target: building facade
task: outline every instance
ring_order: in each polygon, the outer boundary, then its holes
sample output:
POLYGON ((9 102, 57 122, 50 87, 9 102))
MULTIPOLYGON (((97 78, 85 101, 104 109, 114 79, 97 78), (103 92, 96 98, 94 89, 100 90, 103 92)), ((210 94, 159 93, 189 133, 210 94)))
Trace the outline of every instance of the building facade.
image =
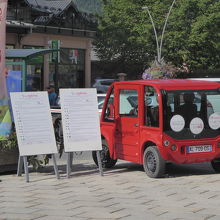
MULTIPOLYGON (((42 56, 38 56, 28 60, 26 70, 26 91, 37 90, 44 90, 49 84, 53 84, 57 82, 59 88, 68 88, 91 87, 91 60, 90 56, 91 52, 91 44, 92 40, 95 36, 96 24, 95 20, 93 16, 79 11, 76 4, 71 0, 49 1, 51 0, 9 0, 8 4, 6 30, 6 47, 12 49, 44 49, 52 48, 54 43, 59 44, 60 51, 59 54, 49 54, 42 56)), ((17 67, 9 67, 12 68, 19 68, 17 67)))

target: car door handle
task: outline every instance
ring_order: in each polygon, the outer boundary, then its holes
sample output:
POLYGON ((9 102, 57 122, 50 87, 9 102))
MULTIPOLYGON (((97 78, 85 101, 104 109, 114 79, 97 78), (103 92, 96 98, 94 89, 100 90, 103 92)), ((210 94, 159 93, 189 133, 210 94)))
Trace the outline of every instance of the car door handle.
POLYGON ((134 126, 137 127, 140 125, 137 123, 135 123, 134 126))

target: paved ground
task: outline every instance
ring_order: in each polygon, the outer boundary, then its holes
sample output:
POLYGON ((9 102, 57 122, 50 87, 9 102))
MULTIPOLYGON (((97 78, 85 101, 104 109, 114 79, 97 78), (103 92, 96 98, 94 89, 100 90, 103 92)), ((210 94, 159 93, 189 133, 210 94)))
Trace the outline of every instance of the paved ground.
POLYGON ((38 172, 30 172, 30 183, 26 183, 24 176, 18 177, 14 174, 1 175, 0 190, 0 220, 27 220, 35 219, 44 220, 69 220, 112 219, 133 220, 170 219, 199 220, 203 219, 216 220, 220 220, 220 174, 214 174, 209 164, 186 165, 186 166, 169 165, 168 169, 169 175, 161 179, 152 179, 147 176, 140 165, 120 161, 114 169, 104 171, 105 176, 101 177, 98 171, 91 160, 78 160, 73 167, 70 179, 65 178, 65 166, 60 165, 59 170, 61 174, 61 179, 57 180, 53 174, 53 170, 50 165, 38 172))

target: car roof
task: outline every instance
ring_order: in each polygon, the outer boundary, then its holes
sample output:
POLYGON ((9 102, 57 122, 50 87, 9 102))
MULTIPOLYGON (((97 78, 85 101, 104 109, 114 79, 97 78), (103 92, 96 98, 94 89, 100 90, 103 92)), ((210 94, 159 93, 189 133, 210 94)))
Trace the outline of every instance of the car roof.
POLYGON ((142 80, 128 81, 115 82, 114 85, 147 85, 151 86, 156 87, 159 89, 172 90, 183 90, 188 89, 186 90, 195 89, 209 89, 220 88, 220 83, 212 81, 197 80, 181 79, 150 79, 146 80, 142 80))

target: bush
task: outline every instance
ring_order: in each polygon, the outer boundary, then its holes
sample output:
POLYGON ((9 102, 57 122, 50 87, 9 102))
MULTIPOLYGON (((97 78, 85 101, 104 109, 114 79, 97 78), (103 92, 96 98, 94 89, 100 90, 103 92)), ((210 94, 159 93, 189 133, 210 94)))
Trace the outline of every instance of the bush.
POLYGON ((13 149, 18 147, 17 141, 17 137, 15 132, 13 132, 3 140, 0 140, 0 149, 4 150, 13 149))
MULTIPOLYGON (((18 144, 17 139, 16 132, 10 132, 12 133, 3 140, 0 140, 0 150, 3 151, 8 151, 12 150, 12 151, 18 148, 18 144)), ((28 156, 28 165, 31 165, 35 171, 42 167, 42 163, 43 164, 45 165, 49 163, 50 155, 44 155, 43 160, 37 159, 39 158, 35 155, 31 156, 28 156)))

